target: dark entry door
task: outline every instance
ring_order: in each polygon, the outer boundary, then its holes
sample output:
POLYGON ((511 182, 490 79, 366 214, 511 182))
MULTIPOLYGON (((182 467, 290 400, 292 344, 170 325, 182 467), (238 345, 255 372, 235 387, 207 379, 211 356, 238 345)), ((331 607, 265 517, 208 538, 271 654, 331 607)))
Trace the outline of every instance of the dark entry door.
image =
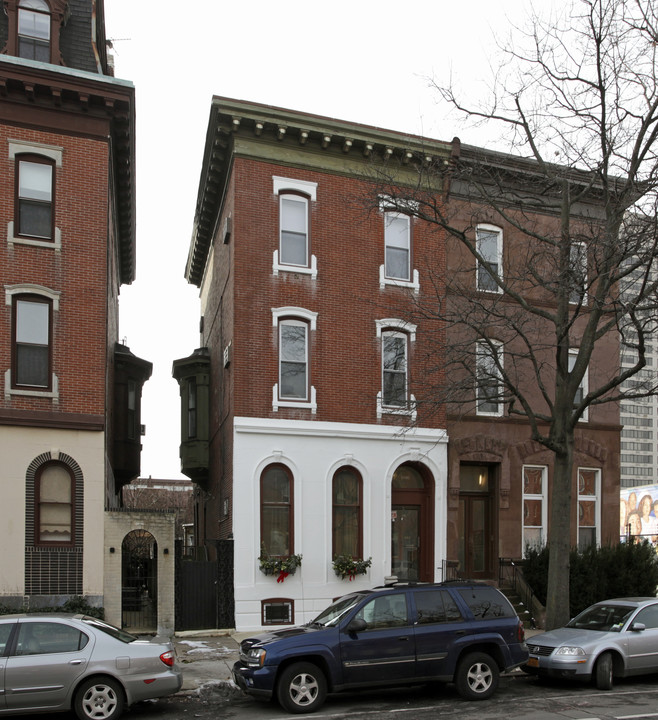
POLYGON ((412 581, 420 580, 421 527, 421 506, 416 504, 392 505, 392 575, 397 576, 399 580, 412 581))
POLYGON ((461 494, 459 504, 460 540, 459 557, 460 573, 462 577, 471 578, 487 578, 490 574, 490 500, 488 495, 469 495, 461 494))

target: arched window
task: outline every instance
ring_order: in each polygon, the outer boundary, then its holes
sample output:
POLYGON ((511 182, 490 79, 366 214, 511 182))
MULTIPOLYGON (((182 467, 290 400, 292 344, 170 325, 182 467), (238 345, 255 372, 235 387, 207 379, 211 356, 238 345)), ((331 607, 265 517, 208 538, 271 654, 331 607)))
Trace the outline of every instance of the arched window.
POLYGON ((20 0, 18 10, 18 56, 22 58, 44 62, 50 62, 50 34, 51 22, 50 9, 45 0, 20 0))
POLYGON ((355 558, 363 558, 362 541, 362 480, 360 475, 353 467, 342 467, 334 474, 332 486, 332 544, 333 556, 340 555, 346 555, 355 558))
POLYGON ((261 541, 261 551, 270 556, 286 556, 294 554, 293 521, 294 512, 293 497, 293 484, 291 475, 288 469, 279 463, 266 467, 261 476, 260 491, 261 541))
POLYGON ((35 545, 74 545, 74 509, 75 487, 74 476, 66 465, 60 462, 51 462, 42 466, 36 475, 35 495, 36 515, 35 532, 36 536, 35 545))

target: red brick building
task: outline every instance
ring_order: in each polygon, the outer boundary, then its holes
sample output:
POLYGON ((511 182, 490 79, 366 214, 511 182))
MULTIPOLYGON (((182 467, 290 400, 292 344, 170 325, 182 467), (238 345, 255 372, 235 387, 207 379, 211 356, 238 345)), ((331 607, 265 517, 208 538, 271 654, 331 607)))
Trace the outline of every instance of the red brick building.
MULTIPOLYGON (((197 485, 194 535, 212 557, 233 538, 235 626, 242 629, 310 620, 331 599, 352 588, 381 584, 388 575, 411 581, 443 580, 452 572, 495 580, 500 558, 523 556, 524 508, 546 512, 550 460, 529 442, 529 427, 497 412, 457 414, 445 403, 434 403, 430 388, 449 384, 440 347, 447 341, 445 327, 431 307, 446 296, 447 279, 456 269, 457 256, 445 230, 393 208, 382 181, 392 174, 396 182, 415 188, 422 163, 448 167, 459 146, 352 123, 218 97, 212 103, 186 278, 201 289, 201 348, 173 364, 182 399, 182 469, 197 485), (333 561, 340 555, 366 563, 343 575, 333 561), (282 559, 301 555, 301 567, 281 566, 282 559), (523 476, 536 477, 531 494, 523 476)), ((583 435, 583 468, 600 470, 612 461, 612 479, 619 431, 614 412, 597 415, 593 436, 583 435)), ((438 202, 449 202, 455 214, 469 209, 457 186, 436 188, 438 202)), ((599 523, 605 523, 611 502, 606 489, 597 506, 599 523)))
POLYGON ((0 19, 0 207, 0 282, 5 297, 0 319, 0 446, 4 481, 2 519, 5 558, 0 576, 0 598, 5 604, 56 605, 75 595, 84 595, 92 605, 104 602, 104 510, 119 507, 121 487, 139 474, 141 388, 152 368, 118 343, 118 297, 121 284, 133 282, 135 274, 135 120, 133 84, 114 78, 107 58, 102 0, 6 0, 0 19))

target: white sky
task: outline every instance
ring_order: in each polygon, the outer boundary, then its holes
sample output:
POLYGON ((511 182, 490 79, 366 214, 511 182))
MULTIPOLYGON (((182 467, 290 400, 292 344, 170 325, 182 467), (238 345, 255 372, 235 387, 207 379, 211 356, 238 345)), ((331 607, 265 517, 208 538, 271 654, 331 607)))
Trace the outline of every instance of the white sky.
POLYGON ((171 375, 172 360, 188 356, 199 344, 199 289, 186 283, 184 276, 211 99, 213 94, 263 103, 450 141, 456 134, 467 144, 486 145, 486 135, 466 134, 447 113, 426 78, 446 83, 451 72, 460 78, 473 101, 498 53, 492 36, 506 37, 510 21, 521 24, 531 4, 526 0, 349 0, 275 2, 271 0, 159 0, 105 0, 107 38, 114 40, 115 76, 132 81, 136 87, 137 205, 137 281, 122 288, 120 299, 120 336, 135 354, 154 363, 153 375, 143 388, 142 421, 146 426, 141 465, 141 476, 179 479, 180 405, 178 385, 171 375))

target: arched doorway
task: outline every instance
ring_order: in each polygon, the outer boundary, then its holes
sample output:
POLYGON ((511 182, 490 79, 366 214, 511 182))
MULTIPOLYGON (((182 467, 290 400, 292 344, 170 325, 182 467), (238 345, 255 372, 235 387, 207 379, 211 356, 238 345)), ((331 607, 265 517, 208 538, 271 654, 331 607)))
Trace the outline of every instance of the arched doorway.
POLYGON ((152 534, 142 528, 128 532, 122 543, 122 627, 134 632, 154 632, 157 628, 157 544, 152 534))
POLYGON ((433 513, 434 501, 434 485, 430 474, 424 466, 418 463, 405 463, 397 468, 393 474, 392 483, 391 524, 391 573, 401 581, 419 581, 430 582, 434 580, 434 545, 433 541, 434 517, 433 513))

